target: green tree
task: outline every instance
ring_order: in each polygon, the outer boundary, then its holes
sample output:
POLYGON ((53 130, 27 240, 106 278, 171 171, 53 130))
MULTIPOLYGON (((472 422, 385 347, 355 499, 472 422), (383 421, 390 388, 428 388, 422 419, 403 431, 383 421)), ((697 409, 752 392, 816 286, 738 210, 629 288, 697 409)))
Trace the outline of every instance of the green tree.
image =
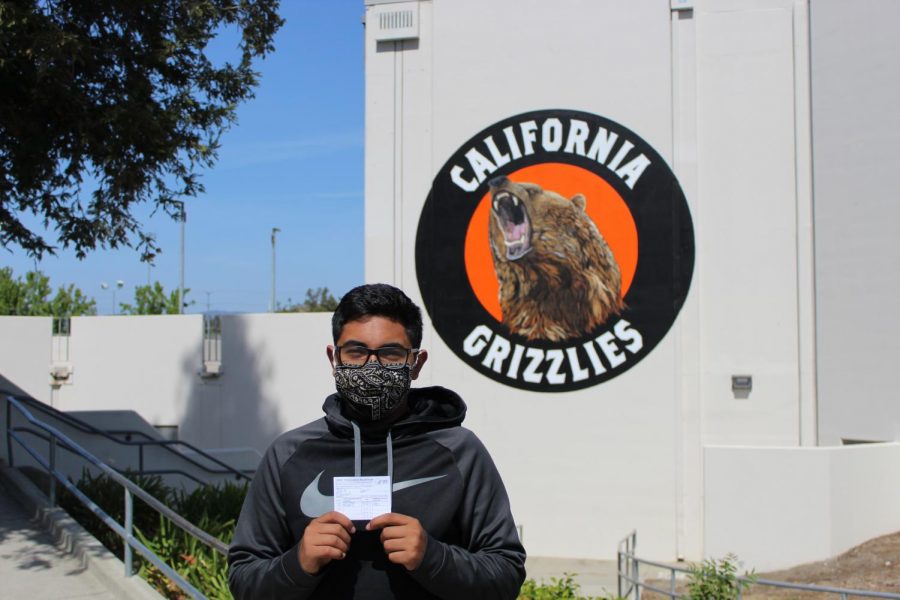
POLYGON ((59 287, 54 296, 48 276, 39 271, 30 271, 23 277, 14 278, 12 267, 0 268, 0 315, 35 316, 50 316, 61 317, 96 314, 96 303, 93 298, 89 298, 73 284, 59 287))
POLYGON ((0 244, 19 246, 35 258, 55 251, 54 242, 73 249, 79 257, 98 247, 136 246, 147 261, 160 250, 133 214, 134 205, 148 201, 174 218, 180 215, 181 199, 203 191, 198 172, 216 162, 219 136, 234 121, 237 104, 252 97, 259 78, 252 63, 273 50, 273 36, 283 22, 277 13, 279 0, 8 0, 0 1, 0 244), (208 53, 208 43, 222 31, 236 32, 241 38, 230 58, 215 65, 208 53), (49 241, 20 217, 34 215, 54 232, 49 241), (91 189, 81 190, 86 179, 91 189))
MULTIPOLYGON (((134 304, 120 303, 120 314, 136 315, 180 314, 178 303, 178 290, 174 290, 167 295, 161 283, 157 281, 152 285, 135 286, 135 297, 134 304)), ((183 307, 187 308, 194 303, 185 301, 187 295, 190 290, 186 288, 184 292, 183 307)))
POLYGON ((289 297, 287 305, 279 307, 277 312, 333 312, 337 307, 339 300, 334 297, 329 291, 327 287, 322 287, 314 289, 309 288, 306 293, 306 298, 303 303, 292 303, 289 297))

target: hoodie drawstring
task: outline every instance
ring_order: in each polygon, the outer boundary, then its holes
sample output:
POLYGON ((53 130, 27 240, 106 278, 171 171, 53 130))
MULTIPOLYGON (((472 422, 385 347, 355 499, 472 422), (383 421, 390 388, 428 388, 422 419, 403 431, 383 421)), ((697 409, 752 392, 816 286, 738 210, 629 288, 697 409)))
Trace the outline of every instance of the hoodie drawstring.
POLYGON ((353 428, 354 438, 354 474, 357 478, 361 476, 361 439, 359 425, 354 421, 350 421, 353 428))
MULTIPOLYGON (((351 424, 353 428, 354 438, 354 473, 356 477, 362 476, 361 453, 361 436, 360 429, 357 423, 351 420, 351 424)), ((387 458, 388 476, 392 485, 393 482, 393 455, 392 436, 389 429, 386 438, 386 446, 387 458)))
POLYGON ((387 434, 386 441, 387 462, 389 482, 393 485, 393 456, 392 437, 390 429, 387 434))

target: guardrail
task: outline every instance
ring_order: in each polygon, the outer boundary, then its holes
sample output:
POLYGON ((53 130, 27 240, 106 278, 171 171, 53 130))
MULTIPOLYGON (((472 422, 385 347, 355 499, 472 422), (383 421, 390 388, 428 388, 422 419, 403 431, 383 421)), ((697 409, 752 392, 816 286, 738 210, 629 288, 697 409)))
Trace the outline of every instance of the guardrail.
MULTIPOLYGON (((179 440, 154 440, 144 432, 136 430, 102 430, 31 398, 17 397, 17 401, 52 417, 81 432, 101 437, 118 445, 136 447, 138 452, 138 467, 136 471, 138 475, 156 475, 175 474, 183 476, 199 484, 209 483, 183 470, 148 470, 144 468, 145 458, 144 447, 156 447, 208 474, 217 475, 232 475, 236 479, 250 482, 252 471, 245 472, 237 469, 187 442, 179 440), (183 448, 189 450, 218 467, 212 468, 180 452, 175 448, 183 448), (140 440, 131 440, 132 436, 144 438, 140 440), (126 436, 124 440, 118 439, 115 435, 126 436)), ((6 420, 10 424, 10 408, 7 404, 6 420)), ((37 435, 34 431, 27 432, 37 435)))
POLYGON ((9 466, 13 466, 12 440, 16 441, 33 459, 46 469, 50 477, 49 501, 51 506, 56 506, 57 482, 61 484, 123 540, 125 577, 133 576, 133 549, 155 566, 193 599, 206 600, 204 595, 142 543, 133 534, 133 500, 137 497, 197 540, 223 555, 227 555, 228 547, 225 543, 192 524, 134 483, 103 462, 56 428, 35 418, 21 402, 12 396, 7 395, 7 438, 9 466), (124 524, 120 524, 70 482, 64 474, 56 469, 56 452, 60 442, 124 488, 124 524), (14 408, 33 426, 47 433, 49 445, 48 454, 46 458, 37 450, 28 444, 20 435, 26 428, 13 426, 10 420, 10 407, 14 408))
MULTIPOLYGON (((619 542, 617 551, 618 595, 622 598, 640 599, 642 590, 649 590, 673 599, 687 597, 688 594, 677 592, 677 573, 687 574, 691 572, 689 568, 642 559, 635 555, 637 531, 633 531, 619 542), (669 587, 666 589, 641 581, 641 565, 667 570, 669 574, 669 587)), ((802 584, 756 578, 752 579, 742 576, 736 576, 737 581, 745 581, 755 585, 829 594, 839 596, 840 600, 846 600, 851 597, 860 597, 894 599, 900 599, 900 594, 883 592, 802 584)), ((738 599, 742 598, 739 590, 738 599)))

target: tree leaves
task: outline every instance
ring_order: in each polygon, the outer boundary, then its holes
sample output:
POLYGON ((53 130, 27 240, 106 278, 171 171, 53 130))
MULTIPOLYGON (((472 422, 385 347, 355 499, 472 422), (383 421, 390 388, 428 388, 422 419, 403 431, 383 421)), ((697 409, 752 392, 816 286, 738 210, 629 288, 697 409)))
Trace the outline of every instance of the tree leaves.
MULTIPOLYGON (((178 303, 178 290, 174 290, 167 295, 161 283, 157 281, 152 285, 135 286, 135 304, 120 303, 120 310, 122 314, 139 315, 180 314, 178 303)), ((193 302, 188 303, 182 299, 184 308, 190 306, 193 302)), ((185 288, 184 292, 185 298, 190 290, 185 288)))
POLYGON ((273 36, 283 22, 277 14, 278 0, 159 0, 151 3, 128 0, 0 0, 0 157, 0 242, 4 247, 19 246, 36 259, 57 249, 54 243, 73 248, 80 258, 93 249, 135 245, 147 261, 160 249, 131 213, 135 204, 150 202, 173 217, 178 216, 180 199, 203 192, 198 171, 214 164, 221 134, 235 119, 236 105, 252 97, 258 78, 252 62, 273 50, 273 36), (237 27, 241 35, 236 60, 216 67, 207 55, 207 43, 224 27, 237 27), (25 224, 29 214, 37 216, 57 237, 49 240, 25 224))
POLYGON ((308 288, 306 292, 306 298, 303 303, 292 303, 290 297, 286 306, 279 306, 277 312, 332 312, 337 308, 339 300, 330 293, 327 287, 320 287, 315 289, 308 288))
POLYGON ((72 285, 58 288, 56 294, 51 297, 52 291, 48 277, 39 271, 32 271, 25 274, 25 279, 13 277, 13 269, 0 267, 0 315, 33 316, 48 316, 63 317, 96 314, 96 303, 93 298, 89 298, 79 289, 72 285))

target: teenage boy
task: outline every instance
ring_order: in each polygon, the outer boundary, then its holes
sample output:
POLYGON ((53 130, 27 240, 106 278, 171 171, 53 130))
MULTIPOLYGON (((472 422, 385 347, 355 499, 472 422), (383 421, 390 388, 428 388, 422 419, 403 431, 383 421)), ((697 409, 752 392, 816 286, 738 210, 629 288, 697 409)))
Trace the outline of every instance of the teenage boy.
POLYGON ((421 346, 422 312, 401 290, 383 283, 356 287, 343 297, 332 318, 333 344, 326 347, 337 390, 324 401, 325 417, 280 436, 268 449, 250 486, 229 552, 229 584, 235 599, 294 598, 350 599, 371 598, 515 599, 524 578, 525 551, 520 543, 503 483, 486 449, 472 432, 461 427, 467 407, 457 394, 442 387, 410 388, 428 358, 421 346), (383 510, 384 514, 360 519, 356 511, 383 510), (347 509, 356 520, 335 510, 336 502, 347 509))

